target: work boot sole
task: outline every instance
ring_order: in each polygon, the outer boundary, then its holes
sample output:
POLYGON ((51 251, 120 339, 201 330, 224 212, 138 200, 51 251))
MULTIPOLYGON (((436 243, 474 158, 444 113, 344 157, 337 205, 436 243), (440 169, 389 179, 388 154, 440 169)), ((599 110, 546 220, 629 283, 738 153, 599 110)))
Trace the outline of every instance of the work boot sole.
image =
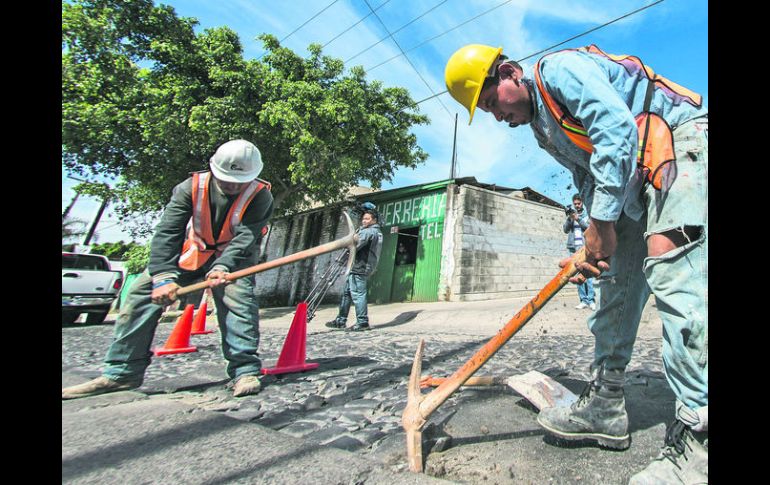
POLYGON ((538 415, 537 422, 550 433, 562 439, 569 441, 592 440, 596 442, 599 446, 617 450, 624 450, 630 447, 630 435, 619 436, 615 436, 598 433, 579 432, 571 433, 556 429, 542 422, 538 415))

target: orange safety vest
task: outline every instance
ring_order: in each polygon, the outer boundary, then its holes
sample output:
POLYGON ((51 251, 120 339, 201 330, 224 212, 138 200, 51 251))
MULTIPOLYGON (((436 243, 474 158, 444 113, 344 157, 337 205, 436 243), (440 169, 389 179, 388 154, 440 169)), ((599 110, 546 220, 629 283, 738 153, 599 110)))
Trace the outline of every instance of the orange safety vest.
MULTIPOLYGON (((663 187, 666 170, 675 159, 672 130, 666 121, 659 115, 649 110, 654 88, 663 90, 665 94, 672 98, 687 102, 698 109, 702 103, 702 97, 696 93, 654 73, 652 69, 635 56, 606 54, 593 44, 587 47, 565 50, 574 50, 598 54, 622 65, 629 71, 643 74, 649 81, 643 111, 635 117, 639 135, 637 163, 641 168, 647 181, 660 191, 663 187)), ((535 69, 535 80, 548 110, 560 126, 567 137, 579 148, 589 153, 593 153, 593 146, 586 130, 580 121, 570 115, 552 96, 544 87, 540 74, 540 63, 545 56, 537 62, 535 69)), ((671 177, 668 182, 674 182, 671 177)))
POLYGON ((193 212, 188 227, 187 238, 184 243, 178 264, 180 268, 190 271, 193 271, 203 266, 215 253, 218 258, 234 236, 233 227, 240 223, 248 206, 257 193, 265 188, 269 191, 271 187, 270 183, 256 179, 249 184, 240 194, 230 208, 219 235, 215 242, 212 232, 211 214, 209 202, 209 182, 211 178, 211 172, 197 172, 193 174, 192 189, 192 196, 193 212))

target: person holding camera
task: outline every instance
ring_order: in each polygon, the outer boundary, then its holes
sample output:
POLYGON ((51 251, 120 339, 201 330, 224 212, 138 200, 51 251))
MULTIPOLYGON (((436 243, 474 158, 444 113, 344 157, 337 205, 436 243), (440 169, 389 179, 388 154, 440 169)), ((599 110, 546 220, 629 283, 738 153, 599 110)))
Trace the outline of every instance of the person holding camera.
MULTIPOLYGON (((587 212, 584 208, 582 199, 579 194, 574 194, 572 200, 572 206, 568 206, 565 210, 567 216, 563 226, 563 231, 568 234, 567 241, 567 247, 571 254, 574 254, 578 249, 584 245, 584 239, 583 234, 589 225, 589 217, 587 212)), ((595 299, 595 294, 593 286, 593 279, 587 279, 582 283, 577 283, 580 302, 575 308, 580 309, 590 308, 592 310, 596 310, 595 299)))

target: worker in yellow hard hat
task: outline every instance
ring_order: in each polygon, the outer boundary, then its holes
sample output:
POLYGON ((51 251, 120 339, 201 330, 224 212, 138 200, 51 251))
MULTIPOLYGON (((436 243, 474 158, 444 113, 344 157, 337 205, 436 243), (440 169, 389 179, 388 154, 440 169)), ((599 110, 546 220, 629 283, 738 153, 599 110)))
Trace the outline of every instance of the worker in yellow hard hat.
POLYGON ((478 44, 470 44, 456 51, 448 61, 445 72, 445 81, 450 94, 469 111, 471 123, 477 106, 484 111, 493 113, 498 121, 504 121, 515 126, 531 122, 533 113, 531 87, 521 82, 523 71, 520 65, 513 61, 504 62, 507 58, 502 52, 502 47, 495 48, 478 44), (479 103, 480 93, 491 91, 492 85, 499 89, 499 101, 490 106, 487 99, 479 103))
POLYGON ((592 377, 580 399, 567 408, 543 408, 537 422, 549 433, 566 440, 592 440, 604 447, 627 449, 630 443, 623 387, 643 308, 652 292, 664 326, 663 362, 668 381, 677 399, 674 420, 668 428, 665 450, 644 470, 631 478, 631 483, 707 483, 708 458, 708 351, 707 290, 708 220, 707 215, 708 113, 700 95, 656 74, 637 57, 606 54, 594 45, 550 53, 538 60, 528 75, 518 63, 507 59, 502 48, 472 43, 457 50, 448 60, 445 70, 446 89, 468 111, 470 124, 477 107, 512 127, 528 124, 539 145, 570 172, 591 217, 584 237, 586 261, 577 265, 579 273, 569 281, 579 284, 605 274, 597 283, 599 303, 587 320, 596 342, 590 372, 592 377))

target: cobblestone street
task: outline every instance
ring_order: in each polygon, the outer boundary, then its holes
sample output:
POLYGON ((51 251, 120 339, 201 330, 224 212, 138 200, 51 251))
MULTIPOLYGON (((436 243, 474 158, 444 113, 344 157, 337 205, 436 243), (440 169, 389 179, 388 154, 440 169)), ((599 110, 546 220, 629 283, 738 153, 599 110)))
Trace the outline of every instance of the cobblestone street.
MULTIPOLYGON (((365 332, 345 332, 326 329, 322 323, 334 316, 334 307, 323 308, 307 328, 307 361, 319 363, 319 368, 308 372, 263 377, 263 389, 258 395, 235 399, 230 392, 217 332, 190 338, 198 352, 153 358, 139 393, 162 396, 188 404, 196 408, 264 426, 296 438, 373 457, 396 470, 406 470, 405 437, 400 421, 407 395, 406 385, 419 338, 426 338, 422 375, 447 376, 454 372, 485 343, 517 308, 504 309, 503 304, 443 304, 457 307, 452 312, 456 321, 459 312, 485 308, 484 312, 475 311, 489 324, 472 327, 467 319, 461 326, 431 310, 443 308, 440 304, 387 305, 370 307, 373 330, 365 332)), ((550 315, 545 310, 489 360, 476 375, 512 375, 536 370, 552 376, 578 394, 587 377, 594 341, 583 322, 586 314, 553 300, 550 315)), ((112 337, 113 324, 62 328, 62 374, 85 380, 99 375, 102 359, 112 337)), ((448 418, 486 402, 504 399, 506 408, 520 401, 513 414, 525 412, 529 419, 524 427, 542 443, 542 434, 533 419, 537 411, 506 385, 487 388, 463 388, 447 400, 429 421, 445 425, 428 427, 442 435, 453 428, 448 418)), ((466 447, 458 434, 447 452, 437 446, 427 460, 427 473, 453 481, 472 482, 484 475, 495 483, 512 483, 515 474, 510 470, 492 468, 467 477, 469 466, 453 466, 454 454, 474 448, 473 440, 466 447)), ((628 373, 628 387, 654 385, 665 391, 660 355, 661 339, 641 330, 628 373)), ((293 308, 263 310, 262 315, 260 352, 265 368, 275 364, 291 321, 293 308)), ((161 346, 173 328, 176 319, 160 323, 153 345, 161 346)), ((496 435, 496 430, 481 427, 481 435, 496 435)), ((214 314, 206 322, 209 329, 217 327, 214 314)), ((657 321, 648 317, 648 326, 655 327, 657 321)), ((513 437, 501 435, 497 444, 513 437)), ((499 424, 502 431, 515 423, 499 424)), ((645 450, 645 456, 652 456, 656 450, 645 450)), ((462 435, 462 424, 453 426, 462 435)))

